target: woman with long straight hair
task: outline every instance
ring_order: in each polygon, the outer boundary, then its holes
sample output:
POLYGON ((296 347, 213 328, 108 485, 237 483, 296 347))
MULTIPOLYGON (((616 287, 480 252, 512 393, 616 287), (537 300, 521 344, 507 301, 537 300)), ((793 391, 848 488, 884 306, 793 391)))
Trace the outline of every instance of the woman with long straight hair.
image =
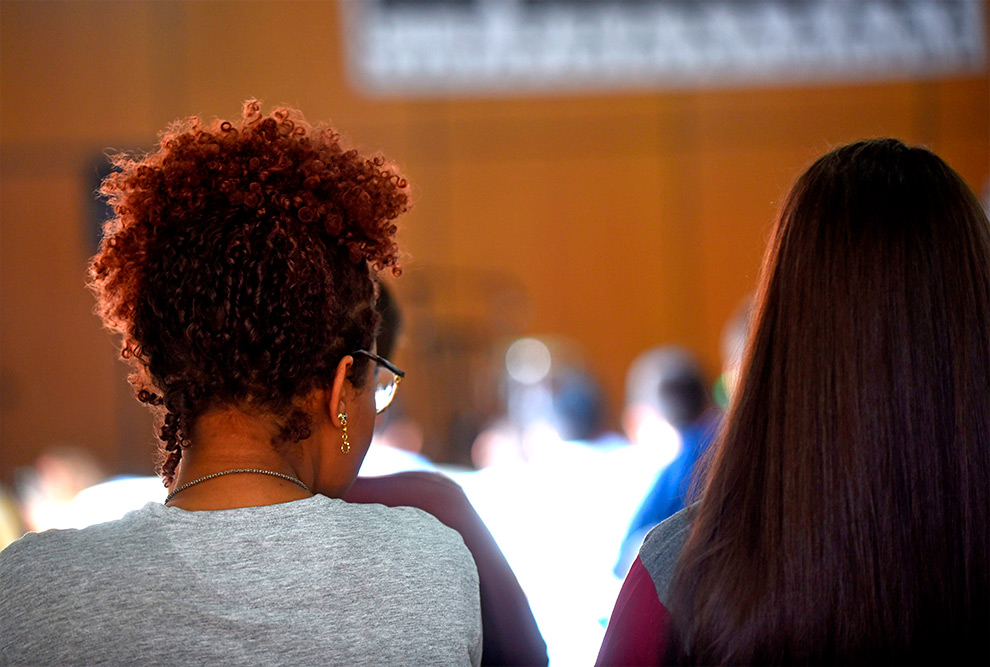
POLYGON ((752 331, 738 385, 695 504, 657 527, 647 538, 619 596, 599 658, 599 664, 943 663, 990 662, 990 307, 990 222, 964 181, 931 151, 886 139, 857 142, 834 150, 814 163, 792 188, 775 227, 763 264, 752 331))

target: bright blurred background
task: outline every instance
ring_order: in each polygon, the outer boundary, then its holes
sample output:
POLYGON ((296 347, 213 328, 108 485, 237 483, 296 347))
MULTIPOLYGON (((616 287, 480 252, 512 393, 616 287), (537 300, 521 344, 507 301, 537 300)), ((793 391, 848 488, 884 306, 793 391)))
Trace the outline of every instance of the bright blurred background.
MULTIPOLYGON (((394 360, 409 373, 401 392, 403 416, 420 428, 420 453, 449 470, 470 470, 472 442, 507 411, 504 355, 510 342, 524 335, 562 336, 587 371, 602 382, 605 427, 619 433, 626 370, 639 352, 656 345, 678 345, 693 352, 711 379, 720 374, 722 329, 754 285, 767 231, 782 196, 807 163, 833 146, 860 138, 890 135, 935 149, 985 199, 990 181, 990 79, 987 64, 988 5, 984 0, 794 0, 713 1, 499 0, 284 2, 4 2, 0 4, 0 476, 9 498, 38 490, 37 473, 67 452, 88 459, 67 466, 84 477, 67 484, 64 496, 110 475, 151 475, 152 420, 131 396, 114 342, 101 329, 85 284, 86 261, 96 250, 104 209, 94 195, 109 149, 147 149, 167 122, 188 115, 234 117, 247 97, 298 106, 310 120, 330 120, 356 148, 382 152, 400 165, 413 185, 415 204, 400 231, 406 255, 403 278, 391 283, 404 316, 404 342, 394 360)), ((511 476, 498 482, 466 479, 465 487, 524 580, 526 535, 508 533, 534 499, 514 492, 511 476)), ((584 661, 600 637, 583 635, 589 647, 568 653, 566 629, 556 628, 539 592, 527 588, 556 662, 584 661)), ((570 512, 588 511, 609 487, 601 467, 577 507, 560 488, 547 503, 570 503, 570 512)), ((529 551, 533 558, 560 562, 565 554, 529 551)), ((620 534, 629 516, 611 518, 620 534)))

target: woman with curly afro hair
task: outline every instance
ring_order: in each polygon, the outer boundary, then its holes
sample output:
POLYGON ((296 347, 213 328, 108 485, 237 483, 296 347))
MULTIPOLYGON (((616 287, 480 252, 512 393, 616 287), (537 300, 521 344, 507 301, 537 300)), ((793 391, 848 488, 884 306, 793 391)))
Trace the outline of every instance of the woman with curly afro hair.
POLYGON ((371 439, 376 413, 387 407, 402 372, 375 353, 377 271, 399 272, 395 220, 409 205, 408 183, 386 160, 343 149, 339 135, 326 125, 309 126, 298 111, 282 107, 265 116, 257 101, 247 101, 239 122, 187 120, 169 126, 153 153, 115 156, 116 171, 101 186, 116 215, 106 223, 102 248, 91 264, 91 282, 105 326, 122 336, 121 354, 131 365, 136 397, 156 412, 161 450, 159 469, 169 492, 165 505, 151 504, 118 520, 80 530, 28 534, 0 556, 0 662, 40 664, 136 663, 167 656, 172 663, 419 664, 479 664, 481 642, 477 569, 459 536, 422 511, 340 501, 354 479, 371 439))

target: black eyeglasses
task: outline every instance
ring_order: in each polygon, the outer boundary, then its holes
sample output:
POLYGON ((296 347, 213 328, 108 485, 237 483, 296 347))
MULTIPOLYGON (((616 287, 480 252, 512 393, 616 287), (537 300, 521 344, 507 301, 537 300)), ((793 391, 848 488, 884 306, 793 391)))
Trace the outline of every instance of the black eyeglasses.
POLYGON ((384 358, 365 350, 356 350, 351 356, 362 355, 375 362, 375 397, 376 413, 381 414, 393 401, 399 383, 406 373, 384 358))

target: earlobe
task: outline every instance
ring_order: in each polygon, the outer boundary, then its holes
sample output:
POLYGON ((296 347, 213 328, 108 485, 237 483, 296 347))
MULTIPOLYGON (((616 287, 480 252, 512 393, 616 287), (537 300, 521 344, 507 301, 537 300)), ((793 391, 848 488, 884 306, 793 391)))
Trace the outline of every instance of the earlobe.
POLYGON ((343 400, 339 400, 337 404, 336 410, 332 411, 334 418, 334 424, 339 428, 346 428, 346 418, 347 416, 346 405, 343 400))

